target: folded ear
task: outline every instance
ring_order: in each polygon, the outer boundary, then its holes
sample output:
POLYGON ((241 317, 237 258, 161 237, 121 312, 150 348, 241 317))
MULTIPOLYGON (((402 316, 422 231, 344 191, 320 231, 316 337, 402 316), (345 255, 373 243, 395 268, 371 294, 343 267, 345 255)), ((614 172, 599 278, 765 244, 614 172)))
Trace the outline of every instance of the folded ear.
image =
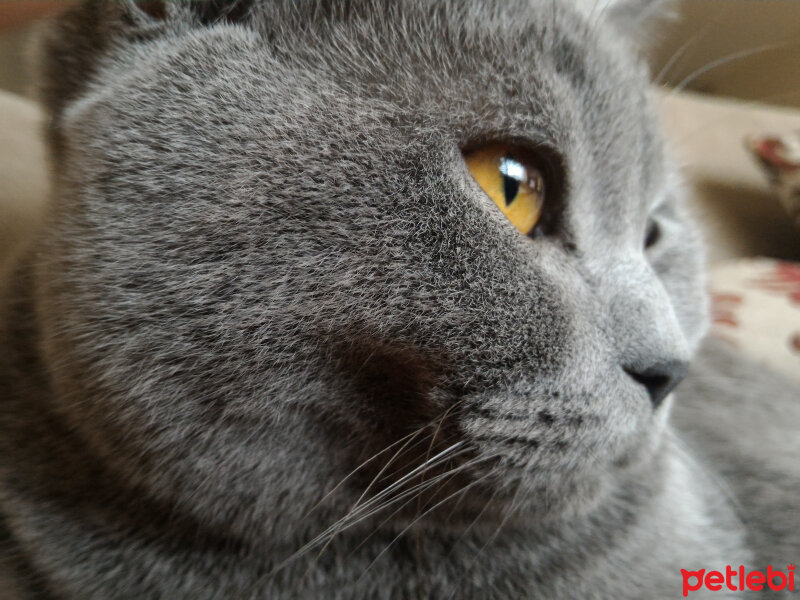
POLYGON ((592 19, 603 20, 607 22, 622 34, 640 44, 645 43, 653 29, 661 19, 672 15, 670 0, 577 0, 579 8, 592 19))
POLYGON ((253 0, 193 0, 189 2, 170 0, 84 0, 84 2, 60 15, 45 27, 39 45, 39 97, 56 122, 64 107, 81 95, 96 73, 103 59, 111 49, 120 45, 133 44, 177 32, 188 27, 203 27, 222 22, 236 23, 248 21, 253 0))

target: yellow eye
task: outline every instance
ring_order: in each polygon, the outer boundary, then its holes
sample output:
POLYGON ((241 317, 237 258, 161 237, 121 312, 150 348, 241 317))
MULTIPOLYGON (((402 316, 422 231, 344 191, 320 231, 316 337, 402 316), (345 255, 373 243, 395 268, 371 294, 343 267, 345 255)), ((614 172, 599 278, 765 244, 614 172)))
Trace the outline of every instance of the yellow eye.
POLYGON ((501 144, 492 144, 471 151, 465 154, 465 162, 475 180, 518 230, 526 236, 531 233, 539 220, 545 197, 545 183, 543 175, 526 156, 526 152, 517 150, 512 146, 501 144))

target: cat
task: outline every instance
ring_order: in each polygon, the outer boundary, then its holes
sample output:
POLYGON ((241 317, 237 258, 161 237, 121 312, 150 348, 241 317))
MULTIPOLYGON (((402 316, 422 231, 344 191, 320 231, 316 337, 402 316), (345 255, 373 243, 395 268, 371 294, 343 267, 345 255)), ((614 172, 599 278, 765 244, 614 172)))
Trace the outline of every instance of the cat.
MULTIPOLYGON (((680 180, 662 143, 639 43, 658 4, 647 0, 484 0, 266 0, 197 2, 86 2, 59 17, 42 40, 42 88, 55 193, 43 226, 3 285, 0 332, 0 516, 5 592, 14 598, 147 599, 683 598, 684 571, 785 568, 800 557, 799 389, 704 338, 707 327, 701 240, 683 206, 680 180), (521 188, 536 208, 529 232, 511 211, 521 188), (480 170, 504 189, 481 183, 480 170)), ((726 597, 701 586, 690 597, 726 597)))

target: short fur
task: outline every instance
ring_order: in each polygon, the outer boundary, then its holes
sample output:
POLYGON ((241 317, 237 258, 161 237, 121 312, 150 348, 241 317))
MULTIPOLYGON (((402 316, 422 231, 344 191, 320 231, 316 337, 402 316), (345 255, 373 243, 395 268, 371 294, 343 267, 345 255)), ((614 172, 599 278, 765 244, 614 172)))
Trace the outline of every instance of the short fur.
POLYGON ((44 40, 43 89, 56 192, 46 225, 6 285, 0 324, 0 503, 9 577, 21 598, 680 598, 680 569, 779 565, 798 559, 798 462, 798 389, 750 370, 720 349, 707 348, 680 400, 654 407, 644 387, 629 375, 663 363, 689 361, 707 328, 700 243, 680 204, 680 186, 659 140, 644 69, 626 32, 650 2, 620 4, 596 14, 562 1, 263 1, 133 5, 91 2, 61 17, 44 40), (563 192, 548 199, 549 229, 536 239, 521 236, 470 178, 461 150, 491 140, 511 140, 558 157, 563 192), (658 241, 644 249, 648 221, 658 224, 658 241))

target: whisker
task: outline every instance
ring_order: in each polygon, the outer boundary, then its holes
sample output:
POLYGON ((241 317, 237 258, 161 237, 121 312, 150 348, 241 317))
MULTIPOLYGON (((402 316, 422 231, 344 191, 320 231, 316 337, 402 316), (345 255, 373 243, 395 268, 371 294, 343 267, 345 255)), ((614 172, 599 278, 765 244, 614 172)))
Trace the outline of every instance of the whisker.
MULTIPOLYGON (((421 490, 417 488, 411 488, 415 495, 418 496, 417 491, 424 491, 430 487, 428 484, 432 483, 434 484, 446 478, 450 479, 461 471, 466 470, 488 460, 496 458, 499 455, 486 455, 488 456, 478 458, 463 464, 447 472, 436 476, 432 479, 425 482, 425 488, 421 490)), ((414 497, 399 507, 394 511, 376 527, 374 531, 367 536, 351 553, 351 554, 360 548, 387 523, 414 500, 414 497)), ((487 502, 484 508, 478 516, 482 515, 498 491, 495 491, 487 502)))
POLYGON ((745 58, 763 52, 771 51, 785 47, 794 47, 800 45, 796 42, 785 40, 786 41, 776 43, 763 45, 755 48, 734 52, 714 60, 699 68, 688 75, 682 80, 668 93, 667 98, 679 92, 699 77, 708 72, 731 62, 745 58))
MULTIPOLYGON (((396 503, 410 496, 415 496, 411 500, 413 501, 419 492, 432 487, 444 477, 452 474, 449 472, 437 476, 420 484, 416 484, 409 489, 401 492, 395 496, 391 496, 384 504, 380 502, 383 498, 373 498, 368 502, 358 507, 358 511, 351 511, 345 517, 329 528, 321 536, 323 540, 326 535, 331 535, 315 560, 319 559, 324 551, 329 545, 338 533, 354 526, 358 523, 378 513, 383 511, 396 503), (332 532, 331 528, 336 528, 332 532), (377 508, 373 508, 376 504, 377 508)), ((321 539, 317 543, 321 543, 321 539)))
MULTIPOLYGON (((445 419, 454 407, 462 403, 460 402, 451 404, 443 414, 439 420, 436 429, 432 438, 426 454, 426 462, 428 459, 432 451, 437 437, 441 429, 441 427, 445 419)), ((421 477, 424 481, 425 472, 421 473, 421 477)), ((421 496, 420 499, 421 502, 421 496)))
MULTIPOLYGON (((431 448, 440 429, 443 420, 453 408, 463 403, 464 399, 461 399, 450 406, 442 416, 432 420, 413 432, 394 442, 384 449, 362 463, 357 467, 316 503, 307 514, 308 517, 315 510, 333 493, 339 488, 358 471, 364 467, 376 458, 408 438, 410 438, 392 457, 389 461, 372 480, 365 490, 357 500, 355 506, 359 503, 386 470, 398 457, 404 450, 416 447, 423 439, 416 442, 409 448, 408 444, 415 437, 432 425, 438 420, 438 425, 431 442, 431 448)), ((428 453, 426 460, 430 455, 430 447, 428 453)))
MULTIPOLYGON (((330 528, 309 543, 312 547, 324 542, 324 545, 308 567, 303 577, 307 577, 310 573, 311 568, 316 564, 338 534, 379 513, 384 511, 395 504, 408 498, 394 513, 380 524, 376 529, 378 529, 407 505, 416 500, 420 493, 435 486, 444 478, 450 478, 459 472, 471 467, 477 463, 466 463, 456 468, 444 473, 402 492, 383 503, 378 503, 377 507, 371 508, 370 503, 365 504, 357 514, 349 514, 345 517, 350 519, 335 527, 333 532, 330 528), (371 509, 364 512, 367 508, 371 509)), ((311 549, 310 547, 305 550, 301 548, 300 552, 305 552, 311 549)), ((366 541, 365 539, 359 547, 366 541)))
POLYGON ((476 485, 495 474, 495 470, 491 470, 484 475, 468 484, 461 489, 449 495, 442 500, 438 502, 417 517, 394 538, 389 543, 370 563, 359 578, 356 583, 360 582, 372 566, 390 549, 392 545, 404 535, 417 523, 423 518, 442 505, 457 495, 463 494, 476 485))
POLYGON ((720 13, 703 27, 697 31, 675 51, 653 79, 653 85, 661 85, 662 79, 667 76, 672 68, 684 53, 692 46, 699 41, 707 36, 713 26, 718 25, 721 20, 727 15, 720 10, 720 13))
MULTIPOLYGON (((440 452, 432 458, 427 460, 413 469, 408 473, 395 482, 390 485, 364 504, 364 506, 371 504, 385 496, 404 483, 418 473, 452 457, 447 456, 451 451, 463 445, 464 441, 459 441, 440 452)), ((351 510, 359 509, 358 502, 351 510)), ((364 494, 360 497, 363 498, 364 494)))
POLYGON ((425 463, 417 467, 374 497, 362 504, 354 506, 345 516, 307 543, 274 568, 267 576, 271 576, 284 567, 304 554, 330 536, 334 536, 347 527, 353 526, 347 521, 359 516, 356 511, 363 511, 369 507, 370 509, 393 491, 418 473, 420 469, 432 467, 453 457, 448 455, 455 449, 462 446, 465 442, 457 442, 441 452, 425 463))
MULTIPOLYGON (((386 464, 377 477, 405 450, 410 442, 418 435, 429 427, 429 423, 404 436, 364 461, 354 469, 320 499, 308 512, 305 516, 306 518, 312 514, 322 503, 359 471, 373 461, 399 444, 403 443, 402 447, 394 454, 386 464)), ((370 486, 376 480, 374 479, 370 486)), ((419 444, 422 440, 417 441, 419 444)))

